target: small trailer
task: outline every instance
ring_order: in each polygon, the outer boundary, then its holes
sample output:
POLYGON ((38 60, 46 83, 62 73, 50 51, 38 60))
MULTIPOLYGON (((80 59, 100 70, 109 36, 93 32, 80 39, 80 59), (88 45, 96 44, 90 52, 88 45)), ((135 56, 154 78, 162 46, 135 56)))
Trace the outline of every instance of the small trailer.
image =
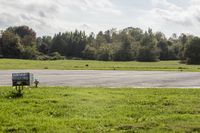
POLYGON ((12 85, 15 86, 32 86, 34 82, 34 77, 32 73, 13 73, 12 76, 12 85))
POLYGON ((12 76, 12 86, 15 87, 16 91, 17 89, 18 94, 22 94, 21 93, 24 88, 24 86, 33 86, 34 82, 34 77, 32 73, 13 73, 12 76))

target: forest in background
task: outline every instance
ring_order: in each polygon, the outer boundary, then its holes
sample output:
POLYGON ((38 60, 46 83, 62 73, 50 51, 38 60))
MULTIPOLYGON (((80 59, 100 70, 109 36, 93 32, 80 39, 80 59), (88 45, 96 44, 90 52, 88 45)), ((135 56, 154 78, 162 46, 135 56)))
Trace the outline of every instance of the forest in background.
POLYGON ((47 36, 37 37, 35 31, 31 28, 27 26, 16 26, 14 27, 9 27, 5 30, 0 32, 0 57, 3 58, 26 59, 39 60, 50 60, 73 59, 102 60, 103 61, 137 61, 150 62, 164 60, 179 60, 184 63, 191 64, 200 64, 200 38, 196 36, 182 33, 183 34, 179 35, 173 34, 171 37, 167 38, 164 33, 160 32, 153 32, 150 28, 146 31, 141 30, 143 29, 130 27, 120 30, 113 29, 105 31, 106 32, 101 31, 97 34, 92 33, 88 35, 83 31, 79 31, 60 33, 56 34, 52 37, 53 36, 47 36))

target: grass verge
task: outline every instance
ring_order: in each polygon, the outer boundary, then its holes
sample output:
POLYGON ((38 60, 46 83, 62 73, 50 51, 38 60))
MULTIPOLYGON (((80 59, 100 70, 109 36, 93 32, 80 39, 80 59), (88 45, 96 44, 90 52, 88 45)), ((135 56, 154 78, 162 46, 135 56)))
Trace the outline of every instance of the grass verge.
POLYGON ((103 61, 99 61, 79 60, 68 60, 48 61, 42 61, 26 60, 6 59, 0 59, 0 70, 22 69, 48 69, 67 70, 126 70, 145 71, 185 71, 196 72, 200 72, 200 65, 192 65, 180 64, 179 61, 171 61, 151 62, 138 62, 134 61, 128 62, 115 62, 109 61, 107 62, 103 61))
POLYGON ((121 88, 117 89, 101 88, 88 88, 54 87, 44 87, 36 89, 28 89, 24 91, 24 97, 16 99, 8 98, 7 95, 11 88, 7 87, 0 87, 0 132, 153 132, 200 132, 200 89, 137 89, 121 88))

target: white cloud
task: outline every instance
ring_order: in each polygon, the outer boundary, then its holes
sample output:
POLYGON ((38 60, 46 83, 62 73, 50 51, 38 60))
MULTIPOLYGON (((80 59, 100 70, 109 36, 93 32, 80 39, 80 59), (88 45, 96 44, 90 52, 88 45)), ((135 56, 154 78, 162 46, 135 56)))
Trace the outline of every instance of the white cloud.
POLYGON ((167 32, 169 34, 168 35, 174 32, 179 33, 184 32, 192 33, 198 35, 200 35, 200 32, 198 28, 196 28, 200 26, 200 1, 198 0, 190 0, 189 4, 186 8, 178 6, 175 4, 166 0, 152 0, 152 3, 154 7, 148 14, 144 19, 148 18, 151 22, 155 29, 167 32), (152 17, 153 19, 149 18, 152 17))
POLYGON ((49 34, 51 35, 55 33, 60 31, 73 30, 77 28, 84 29, 82 25, 86 23, 88 24, 87 19, 92 19, 89 17, 100 16, 98 17, 107 16, 116 16, 121 15, 121 12, 114 6, 110 0, 72 0, 74 1, 68 0, 42 0, 38 1, 32 0, 0 0, 0 28, 5 28, 9 26, 18 25, 27 25, 31 27, 37 31, 40 35, 49 34))
POLYGON ((122 0, 118 0, 123 4, 116 4, 117 2, 113 0, 39 0, 41 1, 33 0, 0 0, 0 29, 5 28, 9 26, 20 25, 27 25, 31 27, 36 30, 39 35, 52 35, 60 31, 62 32, 76 29, 85 30, 88 32, 92 31, 97 32, 100 30, 104 30, 114 28, 123 28, 131 26, 138 27, 145 29, 149 27, 153 28, 154 30, 158 30, 162 31, 168 35, 175 33, 187 32, 195 34, 200 35, 200 30, 197 28, 200 27, 200 0, 189 0, 188 4, 183 4, 188 0, 176 0, 176 2, 171 0, 143 0, 139 1, 145 5, 147 1, 152 4, 145 6, 141 7, 136 7, 137 1, 122 0))
POLYGON ((100 1, 94 0, 73 0, 75 1, 67 0, 58 0, 60 4, 66 7, 71 8, 77 8, 82 10, 83 11, 87 11, 91 13, 100 13, 98 12, 105 13, 110 13, 115 15, 119 15, 122 13, 119 10, 115 9, 115 7, 111 2, 110 0, 98 0, 100 1))
POLYGON ((195 5, 200 5, 200 1, 198 0, 191 0, 191 3, 195 5))

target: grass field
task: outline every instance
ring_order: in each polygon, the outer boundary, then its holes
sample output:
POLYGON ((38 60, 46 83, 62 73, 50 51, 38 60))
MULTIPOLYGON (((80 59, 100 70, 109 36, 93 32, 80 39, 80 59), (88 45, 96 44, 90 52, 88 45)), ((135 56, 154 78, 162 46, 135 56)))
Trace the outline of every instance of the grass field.
POLYGON ((7 96, 11 88, 7 87, 0 87, 0 132, 21 132, 19 133, 28 132, 148 132, 156 133, 154 132, 200 132, 200 89, 133 89, 123 88, 119 89, 97 88, 81 88, 59 87, 33 89, 24 91, 24 98, 14 99, 8 98, 7 96))
POLYGON ((5 59, 0 59, 0 70, 19 69, 49 69, 68 70, 127 70, 146 71, 185 71, 196 72, 200 72, 200 65, 190 65, 180 64, 179 61, 171 61, 151 62, 147 63, 143 62, 134 62, 136 61, 128 62, 113 62, 109 61, 109 62, 102 61, 98 61, 78 60, 70 60, 50 61, 37 61, 25 60, 5 59))

